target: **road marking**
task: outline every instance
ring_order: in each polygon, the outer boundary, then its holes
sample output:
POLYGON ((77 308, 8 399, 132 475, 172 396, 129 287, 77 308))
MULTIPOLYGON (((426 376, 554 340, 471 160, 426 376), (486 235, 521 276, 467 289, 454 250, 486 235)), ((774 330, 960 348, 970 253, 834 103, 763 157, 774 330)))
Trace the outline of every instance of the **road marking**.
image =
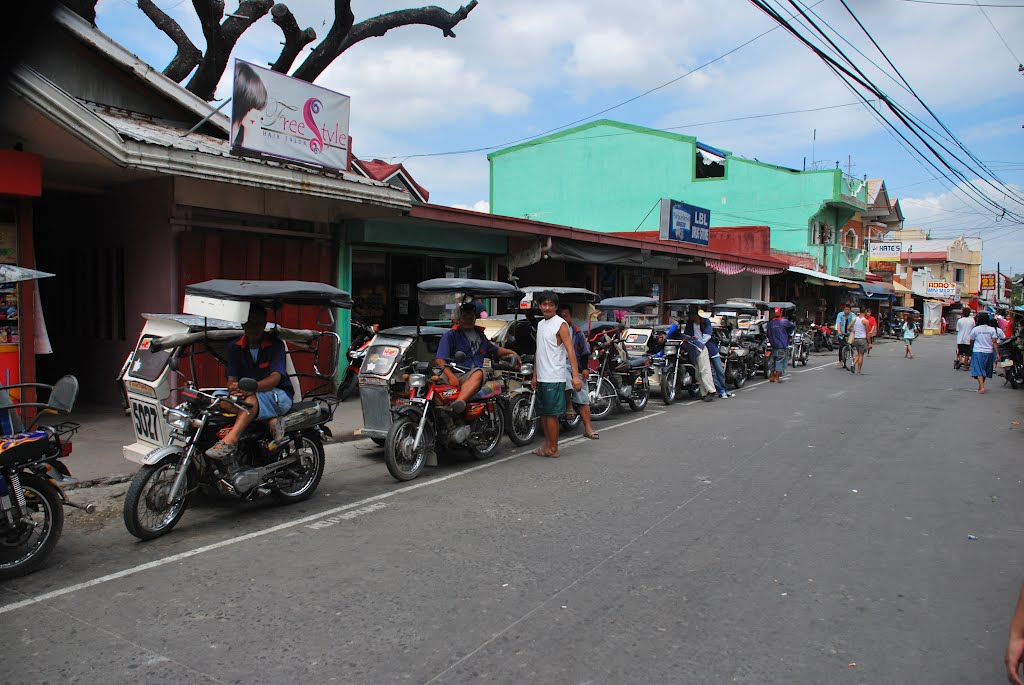
MULTIPOLYGON (((418 489, 434 485, 497 465, 530 454, 532 450, 528 449, 511 455, 440 477, 421 481, 401 488, 365 498, 359 501, 340 506, 249 533, 162 558, 59 589, 0 606, 0 615, 92 587, 226 547, 298 526, 315 522, 355 509, 366 508, 370 504, 418 489)), ((605 432, 663 415, 664 411, 646 412, 643 416, 602 428, 605 432)), ((562 442, 568 444, 585 438, 578 437, 562 442)))
POLYGON ((306 528, 317 530, 332 526, 343 521, 351 520, 384 508, 390 506, 386 503, 378 502, 362 508, 342 513, 307 525, 306 528))

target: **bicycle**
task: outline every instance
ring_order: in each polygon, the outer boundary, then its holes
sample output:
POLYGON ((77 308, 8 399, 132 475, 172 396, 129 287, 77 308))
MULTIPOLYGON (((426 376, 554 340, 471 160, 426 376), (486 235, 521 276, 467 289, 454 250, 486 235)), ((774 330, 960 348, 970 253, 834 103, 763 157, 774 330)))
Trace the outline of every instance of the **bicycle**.
POLYGON ((851 343, 844 337, 840 342, 840 357, 843 367, 844 368, 854 374, 856 370, 855 365, 856 353, 851 343))

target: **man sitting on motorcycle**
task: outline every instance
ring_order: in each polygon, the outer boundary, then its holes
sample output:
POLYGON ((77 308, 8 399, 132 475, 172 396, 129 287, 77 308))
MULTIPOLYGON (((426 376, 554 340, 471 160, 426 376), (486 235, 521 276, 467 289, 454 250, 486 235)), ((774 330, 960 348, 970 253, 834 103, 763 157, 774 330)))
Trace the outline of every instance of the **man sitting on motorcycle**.
POLYGON ((467 401, 479 391, 484 382, 483 363, 485 358, 496 353, 500 356, 511 356, 515 358, 516 364, 520 364, 520 357, 516 352, 496 345, 486 338, 483 328, 476 326, 477 310, 473 303, 464 303, 459 308, 456 326, 444 333, 438 347, 436 364, 441 367, 448 384, 459 389, 458 398, 449 406, 453 412, 460 414, 465 410, 467 401), (461 365, 469 369, 459 377, 448 365, 447 361, 460 351, 466 355, 461 365))
MULTIPOLYGON (((237 413, 233 427, 217 444, 206 452, 207 457, 228 461, 234 455, 240 437, 253 420, 268 420, 276 445, 283 437, 283 423, 278 419, 291 409, 293 392, 286 365, 285 345, 277 336, 265 330, 267 319, 266 309, 259 304, 251 304, 247 321, 243 325, 244 335, 227 347, 227 358, 228 392, 242 401, 250 410, 237 413), (253 393, 239 390, 238 381, 242 378, 251 378, 257 381, 257 391, 253 393)), ((222 409, 226 411, 238 411, 236 406, 223 402, 222 409)))

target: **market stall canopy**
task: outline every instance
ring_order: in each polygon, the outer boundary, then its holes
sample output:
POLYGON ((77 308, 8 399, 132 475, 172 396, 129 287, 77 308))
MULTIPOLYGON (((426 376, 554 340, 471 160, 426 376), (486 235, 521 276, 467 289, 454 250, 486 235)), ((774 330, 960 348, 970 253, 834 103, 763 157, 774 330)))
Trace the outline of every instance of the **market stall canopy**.
POLYGON ((919 313, 918 310, 911 307, 893 307, 891 311, 898 313, 919 313))
POLYGON ((599 295, 585 288, 556 286, 552 287, 542 286, 526 286, 521 289, 528 295, 534 295, 540 292, 549 291, 559 295, 559 302, 572 303, 596 303, 601 299, 599 295))
POLYGON ((0 266, 0 283, 13 283, 32 280, 36 280, 44 278, 54 277, 55 274, 17 266, 15 265, 4 264, 0 266))
POLYGON ((796 266, 789 266, 787 271, 805 276, 806 282, 817 285, 833 286, 838 287, 856 288, 858 284, 854 281, 836 276, 830 274, 796 266))
POLYGON ((658 300, 651 297, 629 296, 617 297, 603 299, 596 306, 597 309, 605 311, 626 310, 634 310, 649 307, 655 307, 659 304, 658 300))
POLYGON ((185 286, 186 296, 192 296, 240 302, 258 303, 272 309, 284 304, 328 306, 349 309, 353 307, 353 300, 348 293, 328 284, 303 281, 260 281, 216 279, 185 286))
POLYGON ((871 282, 864 281, 856 283, 862 292, 858 299, 876 300, 888 300, 894 296, 894 288, 892 284, 883 282, 871 282))

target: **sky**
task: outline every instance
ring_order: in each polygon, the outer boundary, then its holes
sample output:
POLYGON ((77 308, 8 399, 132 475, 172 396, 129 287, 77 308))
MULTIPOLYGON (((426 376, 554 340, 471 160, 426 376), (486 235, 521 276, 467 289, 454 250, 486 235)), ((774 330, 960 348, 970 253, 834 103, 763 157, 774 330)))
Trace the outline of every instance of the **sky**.
MULTIPOLYGON (((792 168, 840 166, 858 177, 884 178, 890 195, 900 199, 908 228, 926 228, 936 239, 966 235, 983 237, 985 267, 1024 272, 1024 226, 968 199, 962 188, 918 160, 822 62, 747 0, 501 0, 483 0, 449 39, 433 27, 405 26, 350 48, 315 83, 352 96, 351 136, 357 157, 401 162, 431 194, 431 202, 488 211, 488 150, 459 154, 441 154, 481 148, 495 148, 601 117, 697 136, 704 143, 747 157, 792 168)), ((1017 71, 1024 56, 1024 7, 979 7, 970 0, 941 0, 955 5, 916 0, 846 0, 850 7, 916 92, 963 144, 1009 187, 980 187, 996 204, 1024 213, 1024 73, 1017 71)), ((97 27, 161 70, 174 55, 174 45, 128 0, 99 0, 97 27)), ((928 116, 905 88, 870 64, 867 57, 891 70, 838 0, 804 1, 843 38, 833 37, 888 95, 918 115, 928 116)), ((266 16, 242 36, 233 56, 256 63, 271 63, 280 51, 281 32, 266 16)), ((312 26, 322 38, 333 20, 331 0, 289 0, 300 27, 312 26)), ((158 5, 178 21, 200 49, 204 43, 190 0, 156 0, 158 5)), ((416 0, 354 0, 356 21, 384 12, 427 4, 416 0)), ((462 0, 432 0, 452 12, 462 0)), ((1024 5, 1020 0, 983 0, 981 4, 1024 5)), ((218 89, 218 98, 229 92, 230 69, 218 89)))

